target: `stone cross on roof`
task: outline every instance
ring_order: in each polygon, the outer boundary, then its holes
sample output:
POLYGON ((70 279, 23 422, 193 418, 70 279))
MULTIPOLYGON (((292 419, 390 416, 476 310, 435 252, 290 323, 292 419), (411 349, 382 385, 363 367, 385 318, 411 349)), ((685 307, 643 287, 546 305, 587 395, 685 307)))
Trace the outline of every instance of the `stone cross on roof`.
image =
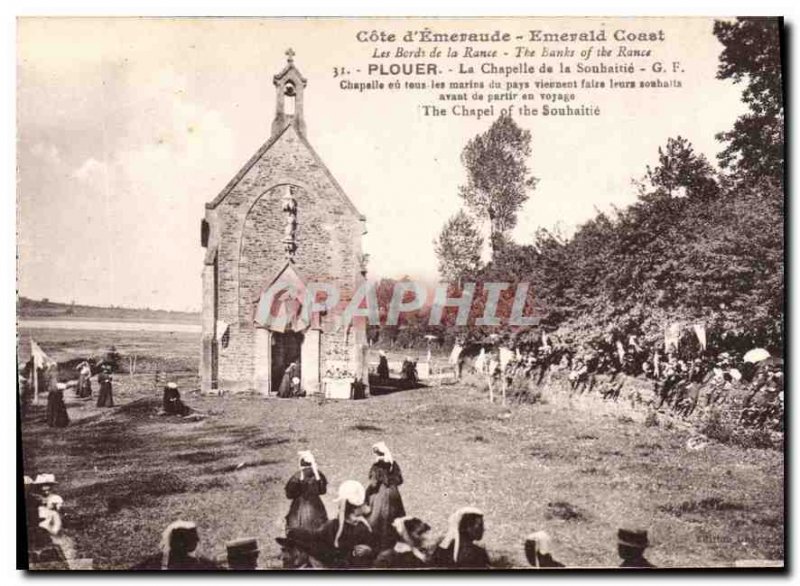
POLYGON ((288 63, 291 64, 293 63, 295 53, 292 48, 290 48, 284 53, 286 54, 288 63))

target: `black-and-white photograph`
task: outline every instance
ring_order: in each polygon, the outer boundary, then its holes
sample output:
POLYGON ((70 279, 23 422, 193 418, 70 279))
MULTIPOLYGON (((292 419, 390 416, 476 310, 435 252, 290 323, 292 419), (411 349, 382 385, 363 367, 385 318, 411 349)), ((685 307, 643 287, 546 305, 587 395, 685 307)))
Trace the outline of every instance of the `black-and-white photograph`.
POLYGON ((22 466, 16 473, 20 511, 19 570, 396 570, 785 569, 784 354, 784 27, 780 17, 167 18, 30 16, 17 19, 17 403, 22 466))

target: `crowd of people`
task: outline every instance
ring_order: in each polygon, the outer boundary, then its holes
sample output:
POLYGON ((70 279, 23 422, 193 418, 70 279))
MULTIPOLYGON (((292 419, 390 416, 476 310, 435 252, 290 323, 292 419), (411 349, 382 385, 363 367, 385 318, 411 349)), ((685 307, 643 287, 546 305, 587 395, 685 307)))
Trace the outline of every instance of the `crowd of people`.
MULTIPOLYGON (((710 349, 682 350, 645 345, 632 335, 627 344, 597 343, 577 346, 566 343, 553 343, 522 344, 512 349, 491 346, 488 353, 483 346, 473 364, 474 370, 487 374, 491 391, 499 387, 512 394, 531 385, 540 387, 563 381, 571 394, 597 393, 607 400, 619 400, 627 383, 633 378, 646 381, 651 393, 641 393, 634 389, 629 398, 634 402, 647 404, 657 410, 667 411, 684 418, 734 402, 739 411, 738 418, 742 425, 781 431, 783 424, 784 384, 782 359, 772 357, 765 350, 757 349, 743 353, 728 351, 717 353, 710 349)), ((464 359, 458 359, 459 377, 464 366, 464 359)), ((642 384, 630 385, 640 389, 642 384)))
MULTIPOLYGON (((59 428, 68 427, 70 420, 65 401, 64 394, 69 386, 61 381, 48 386, 45 419, 49 427, 59 428)), ((177 385, 173 380, 166 383, 163 389, 161 414, 183 417, 195 416, 200 417, 199 413, 182 401, 177 385)), ((106 363, 100 363, 97 367, 97 379, 99 386, 99 391, 96 403, 97 408, 114 407, 112 366, 106 363)), ((78 378, 74 390, 74 397, 84 401, 91 400, 93 396, 92 379, 92 369, 90 364, 85 361, 77 366, 78 378)), ((24 379, 19 382, 25 388, 29 383, 24 379)))
MULTIPOLYGON (((417 366, 417 361, 406 355, 400 367, 400 383, 406 387, 412 388, 418 385, 419 381, 419 376, 417 366)), ((387 383, 391 380, 389 363, 387 355, 383 350, 379 350, 379 359, 376 371, 377 379, 376 381, 379 386, 387 383)))
MULTIPOLYGON (((65 401, 65 393, 68 389, 69 385, 41 375, 36 375, 32 372, 33 366, 29 365, 23 368, 18 378, 18 383, 20 387, 21 401, 23 415, 28 412, 34 397, 34 384, 38 386, 47 396, 45 414, 46 422, 49 427, 59 428, 68 427, 70 420, 65 401)), ((96 371, 99 389, 96 404, 97 408, 108 408, 114 406, 112 365, 103 361, 92 367, 88 361, 83 361, 74 368, 78 379, 73 381, 74 398, 84 401, 92 400, 94 392, 92 382, 92 377, 96 371)))
MULTIPOLYGON (((484 512, 472 506, 459 508, 449 517, 446 532, 439 536, 423 518, 407 514, 400 491, 403 481, 401 468, 384 442, 378 442, 372 448, 374 459, 369 471, 367 487, 357 480, 346 480, 338 486, 335 517, 330 518, 320 496, 327 494, 328 482, 311 451, 298 452, 298 469, 285 484, 285 496, 291 501, 285 520, 285 534, 277 538, 283 569, 331 568, 342 569, 453 569, 485 570, 508 566, 493 560, 481 542, 485 534, 484 512)), ((201 539, 197 525, 192 521, 178 520, 169 524, 163 532, 159 549, 132 566, 132 570, 259 570, 260 547, 256 538, 247 537, 225 543, 226 559, 210 559, 196 553, 201 539)), ((62 530, 61 509, 65 501, 52 491, 56 483, 53 474, 39 474, 35 480, 25 476, 25 499, 27 512, 29 553, 31 564, 49 564, 50 568, 67 569, 76 555, 74 543, 62 530)), ((649 544, 646 529, 620 528, 617 534, 617 550, 621 560, 620 567, 650 568, 654 567, 643 555, 649 544)), ((536 531, 526 537, 521 544, 526 558, 532 568, 564 568, 564 564, 555 559, 550 536, 545 531, 536 531)))
MULTIPOLYGON (((782 361, 770 357, 766 351, 741 353, 704 351, 693 354, 645 346, 632 336, 627 344, 575 346, 545 341, 508 348, 498 345, 478 353, 471 367, 489 378, 490 388, 499 386, 513 395, 521 389, 558 384, 574 395, 596 393, 608 400, 619 400, 630 377, 647 382, 652 391, 647 397, 635 390, 629 395, 657 410, 668 410, 682 418, 726 403, 731 396, 738 396, 741 425, 780 428, 783 418, 783 382, 782 361)), ((330 518, 320 496, 327 494, 328 482, 311 451, 299 451, 298 469, 288 480, 284 492, 291 503, 285 519, 285 535, 277 537, 283 568, 489 569, 497 565, 481 543, 486 529, 483 512, 473 507, 461 507, 450 516, 446 533, 438 535, 423 518, 407 514, 400 490, 404 480, 401 468, 384 442, 373 445, 374 461, 370 467, 366 487, 357 480, 346 480, 338 486, 335 518, 330 518)), ((245 537, 226 544, 226 561, 206 559, 196 553, 200 540, 197 524, 179 519, 165 528, 160 549, 132 567, 138 570, 192 570, 257 569, 260 551, 257 540, 245 537)), ((64 534, 61 513, 64 500, 52 491, 56 483, 52 473, 24 478, 30 562, 65 568, 76 555, 73 541, 64 534)), ((646 529, 620 528, 617 534, 617 551, 622 561, 620 567, 653 567, 643 554, 649 545, 646 529)), ((540 568, 564 567, 554 554, 549 534, 538 530, 524 539, 524 552, 530 566, 540 568)), ((67 386, 60 382, 47 394, 47 425, 60 428, 69 424, 63 394, 67 386)), ((184 417, 195 411, 183 402, 175 382, 168 382, 163 390, 162 414, 184 417)), ((111 368, 100 364, 98 407, 113 406, 111 368)), ((78 364, 77 398, 92 399, 91 364, 78 364)), ((416 363, 407 358, 401 370, 404 380, 416 382, 416 363)), ((389 379, 388 360, 381 352, 377 375, 389 379)), ((458 360, 459 377, 465 364, 463 354, 458 360)), ((292 385, 296 371, 283 378, 292 385)))

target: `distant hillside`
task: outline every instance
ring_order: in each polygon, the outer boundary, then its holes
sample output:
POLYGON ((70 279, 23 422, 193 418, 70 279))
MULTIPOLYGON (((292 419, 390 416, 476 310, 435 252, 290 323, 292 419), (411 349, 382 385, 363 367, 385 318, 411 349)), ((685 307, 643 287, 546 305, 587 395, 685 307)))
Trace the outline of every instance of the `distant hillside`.
POLYGON ((45 299, 41 300, 35 300, 19 296, 17 304, 17 315, 19 319, 59 319, 92 320, 109 320, 138 322, 142 321, 149 322, 189 323, 194 324, 200 323, 200 313, 147 309, 142 309, 115 307, 101 307, 53 302, 45 299))

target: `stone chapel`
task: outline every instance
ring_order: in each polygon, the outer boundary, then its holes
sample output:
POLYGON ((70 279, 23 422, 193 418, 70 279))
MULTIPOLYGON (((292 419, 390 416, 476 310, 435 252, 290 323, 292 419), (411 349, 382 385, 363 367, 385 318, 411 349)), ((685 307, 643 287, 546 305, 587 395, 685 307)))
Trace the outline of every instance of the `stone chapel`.
POLYGON ((251 391, 274 395, 289 364, 298 364, 300 383, 306 394, 325 392, 327 388, 348 383, 359 377, 367 385, 366 323, 356 321, 348 327, 338 327, 335 313, 318 313, 307 323, 297 317, 303 299, 285 292, 266 300, 267 291, 279 289, 285 281, 299 291, 309 282, 326 282, 338 287, 344 300, 365 280, 366 268, 360 240, 365 231, 365 217, 361 215, 308 142, 304 112, 304 94, 307 82, 295 65, 291 48, 285 68, 272 79, 276 90, 275 114, 269 138, 211 203, 207 203, 201 227, 201 245, 206 249, 202 277, 203 286, 201 380, 202 392, 251 391), (269 320, 264 318, 277 304, 287 319, 269 320))

